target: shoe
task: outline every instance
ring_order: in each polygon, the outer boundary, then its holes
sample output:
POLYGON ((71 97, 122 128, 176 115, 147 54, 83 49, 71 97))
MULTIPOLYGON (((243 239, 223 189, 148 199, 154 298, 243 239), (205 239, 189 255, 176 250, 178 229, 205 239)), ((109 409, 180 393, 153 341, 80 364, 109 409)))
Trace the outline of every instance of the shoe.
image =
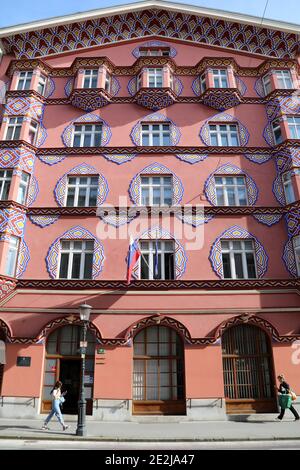
POLYGON ((68 425, 63 425, 63 431, 67 430, 69 427, 68 425))
POLYGON ((275 421, 277 421, 281 422, 282 420, 282 418, 277 417, 276 416, 275 421))
POLYGON ((42 426, 42 430, 49 430, 50 428, 48 426, 44 425, 42 426))
POLYGON ((299 416, 297 419, 296 417, 294 421, 298 421, 300 418, 299 416))

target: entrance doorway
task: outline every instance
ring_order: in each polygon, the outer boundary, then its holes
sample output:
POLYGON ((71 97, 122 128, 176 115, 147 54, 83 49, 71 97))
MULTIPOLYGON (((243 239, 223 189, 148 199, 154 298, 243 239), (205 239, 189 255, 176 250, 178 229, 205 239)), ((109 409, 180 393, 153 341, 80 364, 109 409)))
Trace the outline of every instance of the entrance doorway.
POLYGON ((266 333, 260 328, 254 325, 247 325, 241 324, 230 328, 223 333, 222 341, 223 370, 226 405, 227 413, 237 414, 250 413, 272 413, 277 412, 277 403, 274 391, 274 377, 272 351, 270 340, 266 333))
POLYGON ((68 414, 77 414, 78 410, 78 405, 80 385, 80 373, 81 361, 76 359, 60 359, 60 379, 63 384, 63 391, 67 391, 66 400, 63 405, 63 413, 68 414))

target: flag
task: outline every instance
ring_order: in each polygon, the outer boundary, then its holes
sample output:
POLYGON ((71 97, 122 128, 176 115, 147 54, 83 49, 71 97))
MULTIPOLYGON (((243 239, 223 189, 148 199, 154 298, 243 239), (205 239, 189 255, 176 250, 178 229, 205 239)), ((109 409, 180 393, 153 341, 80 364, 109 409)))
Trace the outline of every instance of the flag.
POLYGON ((130 284, 132 273, 132 271, 141 254, 138 243, 136 240, 135 242, 131 236, 130 238, 130 242, 128 255, 127 260, 127 284, 130 284))
POLYGON ((155 248, 154 265, 154 279, 158 279, 159 278, 159 274, 158 257, 158 241, 156 238, 155 243, 155 248))

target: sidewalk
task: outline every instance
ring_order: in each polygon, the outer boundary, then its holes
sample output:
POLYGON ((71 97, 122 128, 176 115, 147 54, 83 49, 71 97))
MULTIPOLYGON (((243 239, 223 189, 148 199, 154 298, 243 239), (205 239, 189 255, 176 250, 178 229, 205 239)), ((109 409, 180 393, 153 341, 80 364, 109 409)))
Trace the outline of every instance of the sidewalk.
POLYGON ((246 415, 235 417, 240 421, 231 421, 171 422, 113 422, 87 421, 87 437, 76 437, 76 430, 77 422, 74 417, 66 418, 66 422, 71 428, 63 432, 58 422, 54 419, 50 423, 50 430, 44 431, 41 428, 44 420, 34 419, 24 420, 0 419, 0 439, 29 439, 38 440, 42 439, 51 440, 51 439, 101 441, 146 441, 183 441, 187 442, 206 441, 236 441, 288 440, 300 440, 300 421, 293 421, 292 417, 285 417, 282 422, 274 421, 276 414, 272 415, 246 415))

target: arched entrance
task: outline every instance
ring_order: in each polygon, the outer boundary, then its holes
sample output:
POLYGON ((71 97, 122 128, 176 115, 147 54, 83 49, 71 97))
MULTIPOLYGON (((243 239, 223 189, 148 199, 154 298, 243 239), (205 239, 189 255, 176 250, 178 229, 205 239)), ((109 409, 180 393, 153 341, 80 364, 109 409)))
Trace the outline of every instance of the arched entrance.
POLYGON ((171 328, 158 325, 160 326, 151 326, 143 329, 134 337, 133 378, 133 414, 148 415, 168 415, 172 414, 181 415, 186 414, 184 370, 184 352, 183 341, 176 331, 171 328))
POLYGON ((235 326, 231 327, 222 334, 222 350, 224 382, 226 405, 227 413, 265 413, 277 411, 277 405, 274 390, 274 379, 272 351, 269 337, 262 329, 256 326, 247 324, 240 324, 235 326))
MULTIPOLYGON (((50 393, 56 380, 61 380, 63 384, 63 390, 67 390, 66 400, 63 406, 63 414, 77 414, 78 410, 78 402, 80 386, 80 369, 81 365, 80 348, 81 327, 76 325, 67 325, 57 329, 51 333, 47 339, 46 346, 46 352, 44 372, 44 379, 42 403, 42 412, 48 412, 51 408, 51 397, 50 393)), ((86 412, 88 415, 92 415, 93 401, 94 361, 96 340, 93 333, 88 330, 87 335, 87 342, 88 344, 86 358, 85 382, 86 412)))

